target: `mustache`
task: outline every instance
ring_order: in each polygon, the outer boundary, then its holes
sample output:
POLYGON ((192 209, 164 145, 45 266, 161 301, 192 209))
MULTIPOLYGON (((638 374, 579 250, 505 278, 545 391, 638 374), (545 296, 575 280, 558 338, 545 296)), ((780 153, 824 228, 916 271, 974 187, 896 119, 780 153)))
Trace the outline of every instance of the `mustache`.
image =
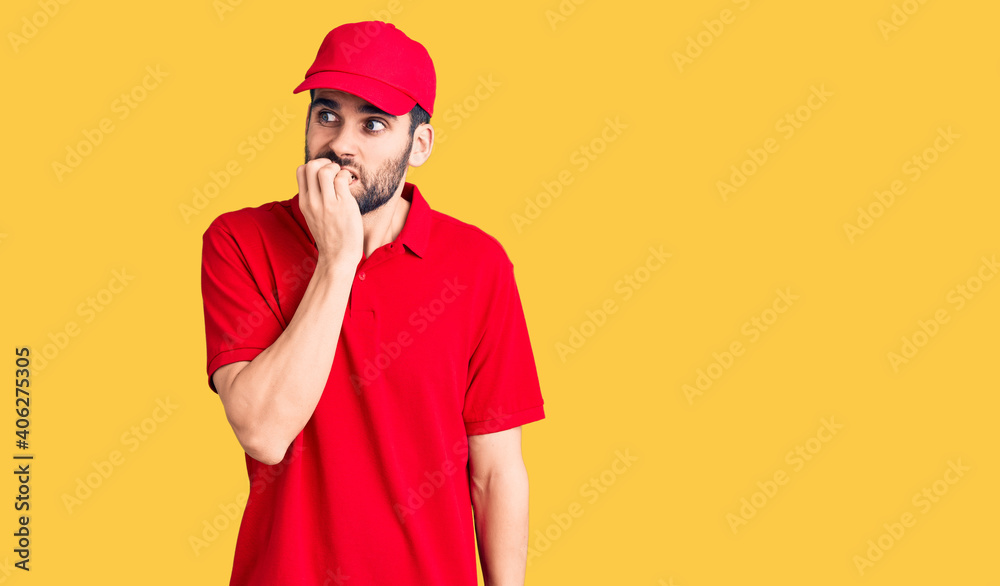
MULTIPOLYGON (((322 158, 326 158, 330 160, 334 163, 342 167, 345 166, 354 166, 350 160, 345 160, 337 156, 333 151, 328 150, 319 153, 312 159, 322 158)), ((359 172, 362 170, 358 167, 359 172)))

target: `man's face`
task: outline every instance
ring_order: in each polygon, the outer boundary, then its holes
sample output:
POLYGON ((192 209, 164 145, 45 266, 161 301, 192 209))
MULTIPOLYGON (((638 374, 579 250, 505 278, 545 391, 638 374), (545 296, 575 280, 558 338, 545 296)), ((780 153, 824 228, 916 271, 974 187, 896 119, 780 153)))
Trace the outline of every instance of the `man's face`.
POLYGON ((362 216, 377 209, 391 199, 405 178, 413 138, 409 131, 409 114, 394 116, 387 114, 362 98, 339 90, 318 89, 310 108, 305 145, 306 162, 316 158, 326 158, 341 166, 350 169, 357 176, 350 184, 351 193, 357 199, 362 216))

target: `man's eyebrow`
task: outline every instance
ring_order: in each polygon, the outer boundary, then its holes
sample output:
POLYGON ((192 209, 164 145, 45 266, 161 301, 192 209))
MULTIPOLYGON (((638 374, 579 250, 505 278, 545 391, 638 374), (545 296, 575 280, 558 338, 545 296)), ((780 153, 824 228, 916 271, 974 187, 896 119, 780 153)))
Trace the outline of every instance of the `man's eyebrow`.
MULTIPOLYGON (((363 114, 371 114, 380 115, 387 118, 395 120, 397 117, 386 112, 369 103, 365 103, 358 106, 357 111, 363 114)), ((327 98, 315 98, 310 107, 310 115, 317 105, 332 110, 340 110, 340 104, 335 100, 327 98)))

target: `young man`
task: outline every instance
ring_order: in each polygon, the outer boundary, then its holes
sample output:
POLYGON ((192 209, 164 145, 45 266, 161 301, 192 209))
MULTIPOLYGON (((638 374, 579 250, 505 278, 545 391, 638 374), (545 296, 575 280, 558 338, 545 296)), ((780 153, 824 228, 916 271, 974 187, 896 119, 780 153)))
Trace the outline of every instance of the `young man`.
POLYGON ((243 586, 364 584, 476 586, 475 538, 487 586, 523 585, 528 541, 528 478, 522 458, 520 425, 545 418, 537 374, 512 265, 500 243, 480 229, 431 209, 416 186, 405 181, 408 166, 421 166, 431 154, 435 130, 429 123, 437 85, 433 63, 425 48, 390 24, 375 21, 341 25, 328 34, 297 92, 310 90, 305 163, 297 169, 298 192, 293 198, 220 214, 204 232, 202 274, 209 380, 245 453, 251 489, 238 535, 231 584, 243 586))

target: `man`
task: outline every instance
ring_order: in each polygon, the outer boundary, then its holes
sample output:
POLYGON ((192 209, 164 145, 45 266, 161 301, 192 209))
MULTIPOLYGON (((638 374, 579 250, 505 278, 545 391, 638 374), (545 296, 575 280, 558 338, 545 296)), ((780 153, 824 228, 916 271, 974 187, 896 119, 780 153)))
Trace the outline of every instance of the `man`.
POLYGON ((500 243, 478 228, 431 209, 416 186, 405 181, 407 167, 423 165, 431 153, 435 131, 430 124, 437 78, 427 50, 390 24, 376 21, 341 25, 329 33, 296 93, 310 89, 305 164, 297 169, 298 193, 290 199, 221 214, 204 232, 202 274, 210 388, 219 394, 228 420, 244 450, 251 488, 237 539, 231 585, 476 585, 475 539, 487 586, 523 585, 528 541, 528 480, 521 454, 521 425, 544 418, 543 401, 512 265, 500 243))

